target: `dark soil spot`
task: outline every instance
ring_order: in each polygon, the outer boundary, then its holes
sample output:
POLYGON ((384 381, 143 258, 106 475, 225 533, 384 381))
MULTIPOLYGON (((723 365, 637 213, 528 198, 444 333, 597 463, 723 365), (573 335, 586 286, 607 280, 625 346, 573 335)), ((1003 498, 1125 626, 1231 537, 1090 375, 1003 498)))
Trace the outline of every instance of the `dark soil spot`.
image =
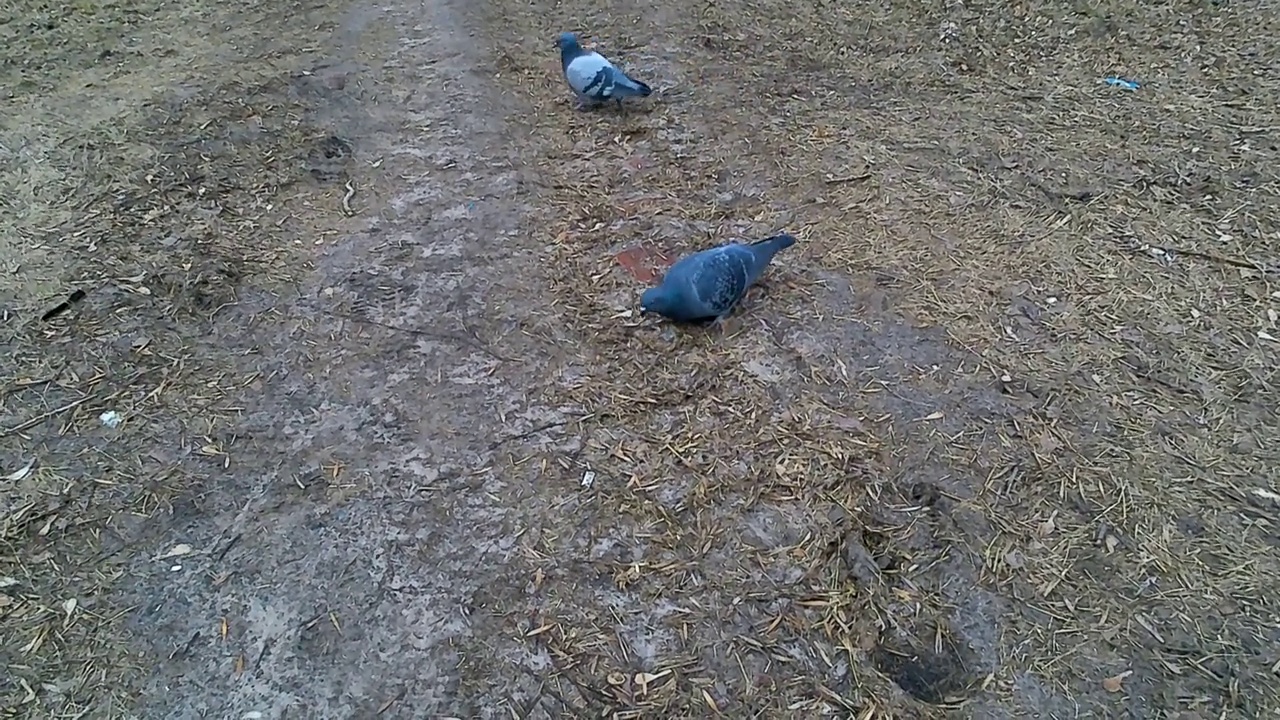
POLYGON ((872 654, 872 660, 878 670, 890 678, 904 691, 918 700, 933 704, 941 703, 960 694, 970 682, 958 658, 926 652, 902 652, 880 646, 872 654))
POLYGON ((325 184, 340 181, 346 177, 346 165, 353 152, 351 144, 346 140, 335 135, 331 135, 318 141, 309 154, 307 162, 307 168, 310 173, 318 182, 325 184))

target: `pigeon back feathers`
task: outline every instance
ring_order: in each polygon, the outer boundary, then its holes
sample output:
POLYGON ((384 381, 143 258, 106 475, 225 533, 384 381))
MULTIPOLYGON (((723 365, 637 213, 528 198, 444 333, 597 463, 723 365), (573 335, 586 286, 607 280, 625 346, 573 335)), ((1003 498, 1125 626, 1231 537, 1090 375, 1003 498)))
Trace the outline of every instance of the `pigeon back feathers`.
POLYGON ((682 258, 668 270, 659 286, 646 291, 641 301, 643 311, 657 313, 676 321, 689 322, 727 316, 767 268, 776 254, 797 242, 792 235, 782 234, 749 244, 732 243, 704 250, 682 258))

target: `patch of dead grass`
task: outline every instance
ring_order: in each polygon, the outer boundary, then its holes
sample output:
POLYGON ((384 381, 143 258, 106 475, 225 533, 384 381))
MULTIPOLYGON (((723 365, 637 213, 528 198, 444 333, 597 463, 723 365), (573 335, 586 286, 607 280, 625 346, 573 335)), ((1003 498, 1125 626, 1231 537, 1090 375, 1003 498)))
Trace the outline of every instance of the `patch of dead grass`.
MULTIPOLYGON (((668 634, 640 656, 613 635, 624 620, 600 606, 609 589, 547 596, 549 629, 538 634, 584 703, 675 717, 758 712, 807 718, 818 708, 914 716, 929 705, 1027 702, 1025 677, 1102 713, 1117 708, 1255 715, 1276 710, 1272 587, 1279 573, 1270 436, 1275 433, 1276 265, 1280 252, 1274 111, 1262 6, 1177 4, 871 6, 718 1, 695 6, 638 8, 605 2, 559 4, 553 12, 506 3, 493 15, 502 83, 526 92, 552 211, 545 217, 556 252, 558 308, 581 325, 580 374, 561 399, 587 410, 582 466, 619 482, 601 497, 594 521, 642 559, 616 560, 613 586, 677 609, 643 619, 668 634), (613 264, 612 254, 636 244, 683 252, 734 236, 760 237, 781 228, 798 232, 802 245, 777 263, 775 286, 733 337, 653 332, 618 320, 640 289, 613 264), (834 277, 849 277, 917 325, 942 329, 955 349, 941 378, 908 342, 894 349, 904 363, 919 365, 902 387, 860 385, 857 358, 806 355, 795 339, 886 319, 817 300, 834 277), (662 91, 652 104, 623 115, 572 113, 547 39, 568 28, 662 91), (974 639, 953 637, 966 612, 955 585, 974 586, 1006 603, 983 675, 950 682, 919 658, 974 639), (913 384, 960 423, 943 432, 899 436, 871 413, 880 398, 913 384), (765 503, 795 511, 809 534, 764 547, 743 546, 742 519, 765 503), (907 467, 939 475, 955 526, 921 511, 907 467), (801 356, 790 382, 762 382, 749 363, 785 347, 801 356), (996 422, 955 396, 979 397, 989 387, 1017 410, 996 422), (772 621, 735 625, 739 605, 756 594, 769 599, 772 621), (898 661, 903 626, 919 641, 911 676, 898 661), (1112 73, 1138 77, 1145 87, 1130 93, 1101 83, 1112 73), (863 579, 848 567, 868 543, 879 546, 863 579), (666 672, 657 689, 637 690, 635 669, 666 672), (756 683, 765 674, 786 689, 762 693, 756 683), (921 544, 919 527, 931 523, 933 544, 921 544), (743 678, 722 674, 738 662, 743 678)), ((539 557, 563 559, 567 542, 546 541, 539 557)))
POLYGON ((220 427, 238 413, 226 397, 240 392, 246 379, 233 374, 234 360, 205 342, 211 319, 247 284, 276 288, 306 269, 293 237, 322 238, 310 228, 340 215, 349 147, 317 123, 308 104, 315 94, 304 53, 328 22, 324 5, 297 13, 242 14, 230 6, 121 3, 58 6, 26 1, 7 9, 1 65, 10 94, 0 129, 0 151, 7 155, 0 181, 6 211, 0 225, 5 261, 17 269, 0 283, 5 325, 0 341, 6 360, 0 375, 0 480, 0 644, 5 672, 0 685, 5 717, 114 717, 126 715, 143 660, 129 658, 123 621, 130 608, 118 607, 111 588, 154 536, 147 519, 191 493, 194 480, 176 460, 189 451, 219 462, 220 427), (39 315, 77 288, 88 294, 72 310, 43 323, 39 315), (113 429, 99 419, 106 410, 120 413, 124 423, 113 429))

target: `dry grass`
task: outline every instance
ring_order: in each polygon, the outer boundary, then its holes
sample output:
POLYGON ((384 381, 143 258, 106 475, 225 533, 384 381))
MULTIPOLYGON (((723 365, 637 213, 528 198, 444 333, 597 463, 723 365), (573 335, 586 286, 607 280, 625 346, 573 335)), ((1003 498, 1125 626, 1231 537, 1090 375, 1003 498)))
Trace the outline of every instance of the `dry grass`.
MULTIPOLYGON (((1266 4, 882 5, 722 1, 658 7, 568 0, 553 8, 500 2, 489 9, 502 85, 527 96, 529 156, 545 183, 544 238, 554 249, 555 316, 577 324, 576 370, 548 405, 582 409, 579 457, 512 457, 550 477, 595 473, 595 491, 522 540, 542 607, 522 631, 556 663, 545 687, 567 708, 610 708, 619 717, 812 717, 823 709, 860 718, 1055 713, 1261 717, 1280 710, 1274 592, 1278 579, 1275 465, 1278 236, 1273 59, 1279 22, 1266 4), (802 238, 725 337, 653 328, 620 318, 638 293, 611 255, 638 242, 677 250, 787 228, 802 238), (588 115, 570 112, 550 45, 555 32, 572 26, 661 91, 645 111, 588 115), (1100 83, 1113 72, 1147 82, 1132 94, 1100 83)), ((16 88, 4 116, 3 235, 52 247, 30 284, 7 286, 0 428, 4 505, 0 534, 0 642, 6 717, 106 717, 130 704, 119 612, 107 595, 156 511, 191 493, 173 456, 191 450, 217 463, 227 397, 243 384, 198 337, 245 282, 280 283, 301 270, 285 242, 341 210, 343 147, 310 126, 295 48, 315 43, 280 28, 322 28, 301 12, 240 16, 206 5, 62 6, 23 2, 4 25, 4 88, 16 88), (114 306, 50 323, 21 322, 63 277, 114 306), (217 83, 195 83, 218 55, 217 42, 257 57, 217 83), (325 206, 302 206, 308 169, 318 169, 325 206), (118 431, 100 426, 106 409, 126 416, 118 431), (152 434, 120 440, 140 415, 152 434), (102 102, 76 100, 88 82, 102 102)))
MULTIPOLYGON (((1257 717, 1280 710, 1273 592, 1280 575, 1275 509, 1276 356, 1280 238, 1273 72, 1275 20, 1257 3, 1109 3, 917 6, 723 1, 645 8, 597 0, 546 7, 502 3, 492 16, 502 83, 525 91, 549 201, 547 238, 555 242, 557 312, 581 322, 578 380, 561 401, 584 408, 582 466, 611 481, 576 523, 624 548, 601 556, 616 588, 650 600, 647 607, 607 608, 608 588, 546 589, 545 617, 531 626, 583 703, 618 707, 623 716, 703 717, 711 705, 727 716, 811 717, 820 705, 868 716, 918 716, 928 704, 959 703, 981 716, 1003 697, 1009 712, 1162 713, 1257 717), (728 338, 653 330, 618 320, 638 292, 610 255, 635 243, 676 252, 782 229, 800 234, 803 246, 778 259, 772 287, 728 338), (622 115, 570 113, 548 38, 568 28, 661 90, 655 103, 622 115), (752 544, 760 512, 797 533, 752 544), (929 331, 893 324, 894 313, 949 336, 950 351, 939 352, 929 331), (629 647, 618 626, 644 626, 649 649, 629 647), (1136 93, 1104 85, 1112 73, 1143 80, 1136 93), (899 366, 890 383, 865 358, 887 356, 899 366), (1000 598, 984 612, 975 598, 1000 598)), ((566 526, 530 549, 545 576, 564 578, 578 529, 566 526)))
MULTIPOLYGON (((0 684, 5 717, 114 717, 127 712, 141 660, 130 658, 121 624, 129 611, 112 594, 122 573, 159 530, 147 520, 189 494, 196 479, 178 469, 178 459, 190 451, 215 457, 222 425, 237 415, 227 396, 239 394, 245 379, 228 375, 228 362, 203 339, 215 317, 247 281, 270 288, 302 271, 293 241, 316 219, 340 212, 343 156, 307 119, 307 80, 296 74, 297 51, 281 52, 255 35, 287 20, 274 11, 263 17, 240 16, 231 8, 186 4, 181 9, 159 3, 55 4, 22 1, 5 9, 1 84, 10 92, 0 131, 0 149, 6 156, 0 183, 3 240, 17 271, 0 281, 5 321, 0 343, 6 361, 0 376, 0 514, 0 644, 5 672, 0 684), (39 316, 77 289, 86 294, 73 311, 42 322, 39 316), (298 207, 317 178, 333 200, 329 206, 298 207), (224 42, 246 55, 229 73, 218 59, 224 42), (106 427, 98 417, 109 410, 124 417, 119 428, 106 427), (205 27, 234 28, 211 39, 205 27)), ((305 13, 287 18, 316 32, 305 13)))

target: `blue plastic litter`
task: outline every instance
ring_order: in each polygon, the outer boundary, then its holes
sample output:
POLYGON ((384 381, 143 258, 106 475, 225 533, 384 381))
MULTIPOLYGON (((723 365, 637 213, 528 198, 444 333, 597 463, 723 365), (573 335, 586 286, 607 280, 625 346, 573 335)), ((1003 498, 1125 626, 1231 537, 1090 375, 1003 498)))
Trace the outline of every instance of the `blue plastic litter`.
POLYGON ((1104 81, 1109 85, 1116 87, 1120 87, 1129 90, 1136 90, 1140 88, 1140 84, 1138 82, 1118 77, 1106 77, 1104 81))

